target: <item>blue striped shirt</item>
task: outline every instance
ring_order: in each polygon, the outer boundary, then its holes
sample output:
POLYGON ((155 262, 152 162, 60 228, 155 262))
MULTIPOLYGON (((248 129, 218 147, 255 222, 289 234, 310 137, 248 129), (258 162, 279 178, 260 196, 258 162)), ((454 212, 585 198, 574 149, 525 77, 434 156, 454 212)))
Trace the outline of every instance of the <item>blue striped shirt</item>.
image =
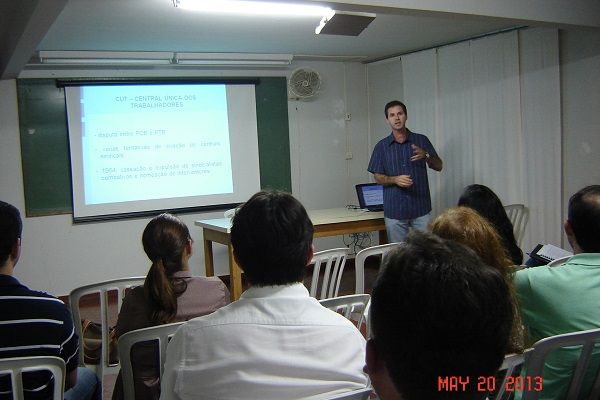
POLYGON ((412 162, 410 158, 414 155, 411 145, 414 144, 427 152, 432 156, 438 157, 436 152, 428 138, 424 135, 408 131, 407 140, 403 143, 396 142, 392 133, 377 143, 373 151, 368 167, 368 171, 374 174, 382 174, 388 176, 409 175, 413 181, 413 185, 408 188, 401 188, 396 185, 384 185, 384 217, 400 220, 413 219, 425 215, 431 211, 431 201, 427 173, 427 165, 425 159, 412 162))
MULTIPOLYGON (((62 301, 46 293, 35 291, 29 289, 12 276, 0 274, 0 358, 35 356, 54 356, 62 358, 65 362, 67 374, 77 368, 78 362, 78 337, 75 331, 70 311, 62 301)), ((32 372, 24 375, 24 385, 26 392, 26 399, 38 399, 51 398, 53 382, 49 373, 45 372, 32 372)), ((10 381, 6 375, 0 378, 0 398, 4 398, 9 392, 10 381)))

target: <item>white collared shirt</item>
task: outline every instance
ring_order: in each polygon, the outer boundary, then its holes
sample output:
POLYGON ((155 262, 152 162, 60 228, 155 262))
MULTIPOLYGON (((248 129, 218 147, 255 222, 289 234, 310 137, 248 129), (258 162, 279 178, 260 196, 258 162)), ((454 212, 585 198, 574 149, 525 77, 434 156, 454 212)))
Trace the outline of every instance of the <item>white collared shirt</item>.
POLYGON ((161 399, 262 399, 315 399, 365 387, 367 383, 367 376, 363 373, 365 341, 362 335, 351 322, 342 316, 321 306, 317 300, 310 296, 303 283, 284 286, 253 287, 244 292, 239 300, 208 315, 190 320, 179 328, 168 346, 164 373, 161 383, 161 399))

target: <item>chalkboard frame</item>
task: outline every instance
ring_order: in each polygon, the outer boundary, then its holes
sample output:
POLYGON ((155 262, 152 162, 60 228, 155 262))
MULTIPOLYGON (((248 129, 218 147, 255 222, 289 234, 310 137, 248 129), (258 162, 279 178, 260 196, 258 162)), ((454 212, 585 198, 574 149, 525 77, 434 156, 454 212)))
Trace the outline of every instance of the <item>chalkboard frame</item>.
MULTIPOLYGON (((275 189, 291 192, 291 178, 288 113, 287 108, 287 82, 285 77, 259 77, 255 78, 241 77, 198 77, 166 77, 164 78, 32 79, 17 79, 17 88, 25 207, 26 217, 33 217, 72 213, 72 192, 67 123, 64 87, 86 84, 103 85, 177 82, 182 83, 247 83, 256 85, 256 101, 260 175, 261 189, 275 189)), ((84 222, 141 217, 167 211, 177 213, 189 213, 231 208, 238 204, 222 204, 205 207, 180 208, 173 210, 156 210, 124 214, 100 216, 88 219, 84 222)))

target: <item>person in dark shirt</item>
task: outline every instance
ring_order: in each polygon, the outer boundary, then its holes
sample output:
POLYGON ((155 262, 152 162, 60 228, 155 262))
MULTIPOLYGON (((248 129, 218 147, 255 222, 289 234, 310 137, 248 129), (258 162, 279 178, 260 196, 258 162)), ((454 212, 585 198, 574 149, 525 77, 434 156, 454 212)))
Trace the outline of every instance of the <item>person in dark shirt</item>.
MULTIPOLYGON (((0 358, 35 356, 55 356, 63 359, 66 365, 65 390, 65 400, 94 399, 101 399, 101 387, 94 372, 85 368, 78 368, 79 346, 70 311, 62 301, 46 293, 32 290, 21 284, 13 275, 21 250, 22 221, 18 210, 8 203, 0 201, 0 358)), ((48 399, 52 397, 53 382, 50 373, 41 371, 26 374, 23 382, 26 399, 48 399)), ((10 394, 10 381, 6 375, 0 379, 0 395, 10 394)))
POLYGON ((427 167, 440 172, 443 167, 443 163, 427 136, 410 131, 406 126, 407 116, 406 106, 400 101, 394 100, 385 105, 385 115, 388 123, 392 130, 388 136, 380 140, 374 147, 368 167, 368 171, 372 173, 376 182, 384 186, 384 215, 387 234, 389 242, 400 242, 404 240, 410 228, 425 231, 430 220, 431 202, 427 172, 427 167))

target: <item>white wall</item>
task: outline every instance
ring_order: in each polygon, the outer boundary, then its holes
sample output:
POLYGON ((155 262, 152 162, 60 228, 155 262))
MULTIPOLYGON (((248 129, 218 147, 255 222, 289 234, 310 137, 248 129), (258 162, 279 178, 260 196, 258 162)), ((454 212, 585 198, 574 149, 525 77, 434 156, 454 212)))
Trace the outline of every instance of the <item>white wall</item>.
MULTIPOLYGON (((304 62, 294 64, 288 70, 218 71, 169 70, 73 71, 30 71, 22 74, 21 78, 59 77, 185 76, 289 76, 296 67, 310 66, 322 75, 323 83, 321 93, 314 100, 289 102, 293 193, 310 209, 340 207, 357 201, 353 184, 366 181, 367 145, 366 83, 365 66, 357 63, 304 62), (346 123, 343 116, 351 112, 352 119, 346 123), (353 158, 349 160, 344 159, 347 152, 352 152, 353 158)), ((133 219, 73 225, 69 214, 24 219, 23 252, 16 271, 17 278, 30 287, 61 295, 80 285, 112 278, 146 274, 149 264, 141 246, 141 234, 148 218, 133 219)), ((14 80, 3 80, 0 84, 0 199, 12 203, 24 213, 25 208, 20 153, 16 84, 14 80)), ((190 229, 194 242, 194 253, 190 265, 194 274, 205 275, 201 231, 193 225, 199 219, 220 218, 221 212, 180 215, 190 229)), ((216 274, 228 274, 225 246, 214 244, 216 274)), ((318 250, 343 245, 342 237, 327 239, 318 239, 315 244, 318 250)))
POLYGON ((563 170, 563 213, 562 220, 566 219, 566 212, 570 196, 583 187, 593 184, 600 184, 600 32, 586 31, 563 31, 560 36, 561 50, 561 86, 563 140, 562 144, 563 170))

